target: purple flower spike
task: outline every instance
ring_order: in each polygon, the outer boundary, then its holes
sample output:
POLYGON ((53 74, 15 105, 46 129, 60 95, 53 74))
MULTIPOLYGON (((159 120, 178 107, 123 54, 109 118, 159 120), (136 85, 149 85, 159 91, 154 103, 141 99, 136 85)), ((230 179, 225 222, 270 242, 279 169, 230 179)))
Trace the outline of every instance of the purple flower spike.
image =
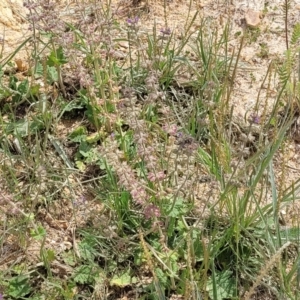
POLYGON ((253 123, 254 124, 259 124, 260 122, 260 118, 256 113, 252 113, 254 114, 251 114, 249 122, 253 123))
POLYGON ((144 214, 146 219, 148 219, 156 217, 160 217, 161 213, 160 215, 160 210, 157 206, 153 204, 151 204, 147 205, 144 209, 144 214))
POLYGON ((166 35, 170 35, 171 33, 171 29, 169 28, 162 28, 160 31, 161 34, 166 35))
POLYGON ((139 19, 140 18, 136 16, 136 17, 130 19, 129 17, 127 20, 127 24, 130 25, 136 25, 138 23, 139 19))

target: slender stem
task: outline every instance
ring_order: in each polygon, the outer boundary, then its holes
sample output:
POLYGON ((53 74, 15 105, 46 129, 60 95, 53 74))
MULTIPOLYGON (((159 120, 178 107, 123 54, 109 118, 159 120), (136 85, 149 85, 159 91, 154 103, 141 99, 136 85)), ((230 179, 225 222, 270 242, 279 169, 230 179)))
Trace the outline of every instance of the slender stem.
POLYGON ((286 46, 287 50, 289 49, 288 34, 288 14, 289 4, 289 0, 285 0, 285 10, 284 8, 285 16, 285 34, 286 46))

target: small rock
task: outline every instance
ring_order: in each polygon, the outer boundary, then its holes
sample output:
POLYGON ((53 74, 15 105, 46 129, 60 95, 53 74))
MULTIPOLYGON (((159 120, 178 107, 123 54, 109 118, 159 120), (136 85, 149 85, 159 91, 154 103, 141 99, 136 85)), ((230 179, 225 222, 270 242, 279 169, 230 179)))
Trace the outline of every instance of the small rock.
POLYGON ((126 49, 130 48, 129 47, 129 42, 127 41, 120 41, 119 44, 120 47, 126 49))
POLYGON ((259 25, 261 20, 260 19, 260 12, 249 9, 245 14, 245 19, 247 26, 251 28, 255 28, 259 25))
POLYGON ((122 52, 118 51, 112 51, 111 54, 112 57, 116 59, 124 59, 126 56, 126 54, 122 52))
POLYGON ((15 61, 17 68, 16 68, 18 72, 24 72, 28 70, 29 69, 28 62, 27 64, 24 60, 20 59, 15 59, 15 61))

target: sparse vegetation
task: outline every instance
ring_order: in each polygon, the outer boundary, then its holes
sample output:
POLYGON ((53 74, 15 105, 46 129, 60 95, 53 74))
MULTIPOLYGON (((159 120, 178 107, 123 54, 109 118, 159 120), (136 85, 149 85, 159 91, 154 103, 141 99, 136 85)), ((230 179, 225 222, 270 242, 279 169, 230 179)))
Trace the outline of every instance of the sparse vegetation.
MULTIPOLYGON (((241 116, 235 113, 236 108, 231 102, 238 68, 242 68, 241 51, 246 43, 255 43, 261 33, 260 28, 231 33, 230 19, 220 30, 215 20, 191 13, 185 20, 183 32, 177 32, 168 26, 167 1, 162 1, 161 6, 164 11, 164 27, 153 21, 152 31, 146 30, 142 21, 151 6, 150 0, 140 9, 140 1, 134 1, 128 6, 125 18, 113 10, 111 0, 77 3, 72 18, 67 18, 54 2, 26 0, 25 5, 32 35, 10 55, 0 59, 0 150, 1 163, 0 299, 146 299, 214 299, 299 299, 299 215, 292 214, 288 223, 282 213, 299 199, 300 179, 287 183, 289 143, 300 140, 298 125, 300 88, 298 79, 299 23, 288 29, 287 20, 289 6, 285 5, 285 30, 291 32, 284 57, 271 63, 259 90, 254 108, 241 116), (20 60, 15 70, 12 58, 26 45, 31 49, 29 65, 20 72, 20 60), (240 43, 233 51, 229 40, 234 36, 240 43), (273 80, 279 86, 275 92, 271 87, 273 80)), ((269 57, 269 46, 263 42, 257 55, 263 60, 269 57)), ((252 83, 259 81, 251 70, 252 83)))

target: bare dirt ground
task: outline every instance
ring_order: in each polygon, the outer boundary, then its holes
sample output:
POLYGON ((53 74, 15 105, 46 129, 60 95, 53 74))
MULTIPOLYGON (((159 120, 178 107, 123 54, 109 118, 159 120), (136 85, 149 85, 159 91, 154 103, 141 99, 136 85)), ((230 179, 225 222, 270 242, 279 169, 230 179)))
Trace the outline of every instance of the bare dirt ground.
POLYGON ((12 53, 16 48, 24 39, 25 36, 29 34, 27 30, 28 26, 26 23, 26 12, 24 9, 22 0, 3 0, 0 4, 0 15, 1 13, 0 22, 0 29, 1 49, 1 53, 3 57, 4 57, 12 53))

